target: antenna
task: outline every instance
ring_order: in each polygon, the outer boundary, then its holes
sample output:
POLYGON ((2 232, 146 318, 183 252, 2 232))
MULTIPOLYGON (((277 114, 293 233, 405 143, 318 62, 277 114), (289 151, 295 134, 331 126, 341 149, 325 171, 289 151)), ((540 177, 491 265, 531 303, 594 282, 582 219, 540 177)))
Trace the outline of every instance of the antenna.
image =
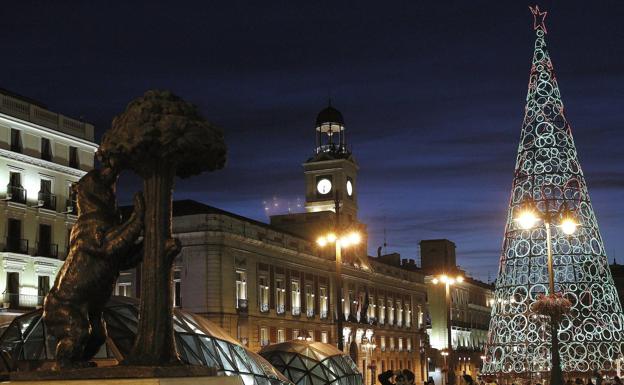
POLYGON ((384 226, 383 230, 384 238, 383 246, 384 250, 384 253, 387 253, 387 239, 386 222, 386 217, 384 214, 383 220, 384 226))

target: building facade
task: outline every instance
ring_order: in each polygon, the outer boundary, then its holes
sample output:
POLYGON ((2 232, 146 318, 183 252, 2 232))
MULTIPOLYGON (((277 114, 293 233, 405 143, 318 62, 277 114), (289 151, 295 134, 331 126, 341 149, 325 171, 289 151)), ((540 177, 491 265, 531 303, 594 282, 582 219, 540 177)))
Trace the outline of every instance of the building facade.
POLYGON ((95 150, 94 129, 92 125, 50 111, 39 103, 0 89, 0 232, 3 236, 0 240, 0 285, 3 296, 0 321, 9 319, 25 310, 41 306, 43 298, 51 286, 67 252, 69 232, 76 219, 70 186, 93 167, 95 150))
MULTIPOLYGON (((493 301, 493 285, 482 282, 467 276, 456 264, 455 243, 445 239, 437 240, 424 240, 420 242, 421 256, 423 271, 427 274, 425 279, 427 290, 429 317, 427 328, 431 347, 440 351, 448 349, 448 338, 449 326, 448 319, 449 304, 446 299, 446 288, 444 284, 434 283, 435 278, 444 273, 451 275, 457 274, 464 279, 460 282, 455 282, 450 288, 450 325, 452 349, 454 353, 453 363, 456 379, 465 374, 475 378, 480 372, 482 362, 481 358, 486 344, 490 317, 493 301)), ((442 370, 446 365, 443 357, 437 357, 436 365, 440 370, 433 376, 436 381, 442 383, 442 370)))
MULTIPOLYGON (((270 224, 260 222, 193 201, 176 201, 173 205, 173 234, 182 242, 183 248, 175 263, 173 288, 175 305, 205 316, 225 329, 250 349, 257 351, 266 345, 296 339, 305 339, 336 344, 338 333, 343 333, 344 351, 350 354, 364 375, 366 384, 377 383, 376 375, 385 370, 404 368, 414 371, 419 382, 427 378, 423 346, 426 342, 424 317, 426 302, 425 276, 413 261, 401 260, 398 253, 374 258, 368 256, 366 244, 366 226, 357 220, 357 164, 346 145, 344 124, 341 113, 330 106, 319 113, 316 126, 317 144, 314 154, 304 164, 304 177, 306 188, 306 213, 272 216, 270 224), (321 233, 348 231, 359 231, 363 242, 344 250, 342 257, 342 292, 338 295, 336 287, 336 258, 333 247, 321 247, 314 241, 321 233), (342 329, 338 332, 337 317, 342 313, 342 329), (336 216, 335 207, 339 207, 340 217, 336 216)), ((122 295, 135 295, 138 287, 133 271, 121 274, 116 291, 122 295)))

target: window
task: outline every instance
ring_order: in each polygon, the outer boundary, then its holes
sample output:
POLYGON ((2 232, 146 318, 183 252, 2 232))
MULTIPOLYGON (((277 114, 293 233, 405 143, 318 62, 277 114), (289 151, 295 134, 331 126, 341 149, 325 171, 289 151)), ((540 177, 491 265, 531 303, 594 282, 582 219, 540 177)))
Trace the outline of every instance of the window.
POLYGON ((50 225, 39 223, 39 236, 37 244, 37 255, 50 258, 57 258, 58 254, 56 244, 52 244, 52 228, 50 225))
POLYGON ((7 199, 15 202, 22 203, 26 203, 26 190, 22 187, 21 182, 21 173, 17 172, 11 171, 9 175, 9 183, 7 187, 7 199))
POLYGON ((389 337, 389 339, 390 351, 394 351, 395 348, 394 337, 389 337))
POLYGON ((379 323, 380 325, 384 325, 385 321, 385 313, 386 311, 385 302, 383 298, 380 298, 378 301, 379 306, 378 304, 379 323))
POLYGON ((75 168, 79 168, 79 164, 78 151, 76 147, 70 145, 69 150, 69 167, 75 168))
POLYGON ((301 307, 301 301, 300 284, 299 280, 295 279, 294 278, 291 282, 291 299, 292 315, 296 315, 294 316, 300 315, 301 307))
POLYGON ((403 322, 403 309, 402 304, 400 300, 397 300, 396 303, 396 309, 398 313, 397 316, 397 324, 400 328, 402 326, 403 322))
POLYGON ((412 315, 411 308, 410 304, 407 303, 404 305, 405 309, 405 326, 409 328, 410 326, 411 328, 411 321, 412 315))
POLYGON ((269 312, 269 287, 268 282, 266 277, 262 276, 259 279, 259 306, 261 312, 269 312))
POLYGON ((418 308, 418 322, 417 327, 419 328, 423 326, 423 313, 421 305, 419 305, 418 308))
POLYGON ((264 327, 263 327, 261 328, 260 329, 260 342, 261 346, 265 346, 269 345, 270 341, 269 340, 269 333, 268 328, 264 327))
POLYGON ((329 340, 328 336, 328 332, 324 331, 322 332, 321 333, 321 342, 324 343, 329 343, 328 340, 329 340))
POLYGON ((26 254, 28 253, 28 244, 27 240, 22 239, 22 224, 21 220, 16 219, 12 218, 8 218, 8 224, 6 246, 6 251, 10 252, 26 254))
POLYGON ((41 159, 48 161, 52 161, 52 152, 51 143, 49 139, 45 138, 41 138, 41 159))
POLYGON ((293 339, 299 339, 299 329, 293 329, 293 339))
POLYGON ((6 275, 5 301, 6 302, 7 297, 11 308, 15 308, 19 307, 20 301, 19 288, 20 290, 20 274, 17 272, 7 272, 6 275))
POLYGON ((306 306, 306 315, 309 317, 314 317, 314 304, 315 296, 313 292, 313 289, 311 285, 307 285, 305 286, 306 306))
POLYGON ((398 351, 403 351, 403 339, 404 338, 400 337, 398 339, 398 351))
POLYGON ((285 342, 286 340, 286 334, 284 329, 278 329, 277 332, 277 342, 280 343, 285 342))
POLYGON ((385 336, 381 336, 380 339, 380 348, 382 352, 386 350, 386 340, 385 336))
POLYGON ((412 343, 411 338, 407 338, 406 342, 407 346, 406 347, 408 352, 411 352, 412 350, 412 343))
POLYGON ((129 282, 117 282, 115 288, 115 295, 120 296, 125 296, 130 297, 132 296, 131 291, 131 283, 129 282))
POLYGON ((314 337, 315 335, 314 330, 308 330, 308 333, 306 339, 309 341, 314 341, 314 337))
POLYGON ((328 292, 327 287, 321 285, 320 290, 320 315, 321 319, 325 319, 328 318, 328 292))
POLYGON ((49 179, 40 179, 40 189, 38 193, 38 206, 51 210, 56 210, 56 196, 52 192, 52 181, 49 179))
POLYGON ((285 311, 285 291, 284 284, 282 279, 277 279, 276 282, 276 308, 277 314, 283 314, 285 311))
POLYGON ((367 314, 369 322, 375 319, 375 310, 376 306, 374 298, 374 296, 369 296, 369 306, 367 312, 367 314))
POLYGON ((237 309, 247 309, 247 288, 246 275, 246 271, 242 270, 236 270, 236 303, 235 305, 237 309))
POLYGON ((174 276, 173 282, 174 302, 174 307, 178 307, 181 306, 181 272, 179 269, 175 269, 174 272, 173 276, 174 276))
POLYGON ((394 320, 395 316, 394 312, 395 310, 393 304, 393 302, 390 298, 387 302, 388 312, 388 322, 390 325, 394 325, 394 320))
POLYGON ((23 150, 21 136, 21 131, 16 129, 11 128, 11 151, 15 152, 22 153, 23 150))
POLYGON ((49 291, 50 289, 50 277, 48 276, 38 276, 38 285, 37 304, 39 305, 43 305, 43 302, 45 297, 49 291))

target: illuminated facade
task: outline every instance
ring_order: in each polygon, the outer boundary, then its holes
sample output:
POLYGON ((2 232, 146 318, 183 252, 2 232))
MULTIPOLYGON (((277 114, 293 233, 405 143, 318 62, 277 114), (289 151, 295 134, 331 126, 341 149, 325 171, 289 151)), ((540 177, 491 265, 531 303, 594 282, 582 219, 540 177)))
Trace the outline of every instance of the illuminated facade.
MULTIPOLYGON (((454 368, 457 378, 462 375, 467 374, 475 377, 480 371, 482 362, 481 357, 483 353, 486 341, 494 294, 492 285, 477 280, 466 276, 456 264, 455 243, 445 239, 420 241, 421 258, 423 270, 427 275, 425 279, 427 290, 427 303, 429 315, 429 322, 427 330, 431 347, 440 351, 448 348, 448 335, 449 327, 447 319, 448 309, 444 285, 432 282, 438 274, 446 272, 458 272, 463 278, 462 282, 455 282, 451 287, 450 316, 451 320, 451 342, 452 348, 455 353, 454 362, 454 368)), ((442 357, 436 357, 436 365, 440 370, 444 367, 442 357)), ((439 371, 431 375, 437 383, 441 383, 442 379, 439 371)))
MULTIPOLYGON (((296 339, 305 339, 336 344, 336 324, 335 257, 332 251, 319 248, 315 241, 318 235, 334 228, 333 194, 340 188, 345 195, 345 214, 341 219, 346 227, 362 230, 362 239, 366 239, 365 226, 357 221, 355 166, 350 155, 337 139, 336 146, 322 147, 304 167, 306 190, 312 197, 306 202, 307 212, 273 217, 270 224, 260 222, 193 201, 174 201, 173 206, 173 233, 182 242, 183 248, 174 265, 174 285, 176 305, 204 316, 219 325, 253 351, 258 351, 264 346, 296 339), (328 187, 323 179, 332 179, 328 187), (320 164, 309 166, 316 159, 320 164)), ((356 365, 365 376, 367 385, 380 371, 403 368, 411 369, 421 381, 425 375, 424 356, 419 352, 423 343, 426 296, 424 277, 413 261, 401 260, 400 255, 394 254, 374 258, 367 256, 364 242, 361 246, 344 251, 342 267, 343 285, 342 299, 343 329, 345 353, 357 354, 356 365)), ((118 294, 135 295, 137 285, 132 271, 120 275, 116 290, 118 294)), ((320 113, 317 125, 322 127, 326 116, 338 116, 320 113)))
POLYGON ((563 372, 613 371, 617 359, 622 356, 622 349, 624 316, 609 268, 605 250, 578 158, 569 124, 565 116, 559 90, 545 40, 544 12, 534 9, 536 38, 528 89, 527 101, 518 152, 493 307, 487 346, 487 356, 484 370, 487 374, 512 376, 549 371, 550 367, 550 331, 548 319, 532 312, 532 306, 538 295, 549 291, 546 232, 544 223, 526 231, 514 220, 527 203, 531 203, 542 213, 570 210, 574 213, 578 226, 572 235, 566 235, 557 223, 552 223, 552 233, 555 292, 560 292, 573 303, 571 313, 564 317, 559 329, 560 352, 563 372))
POLYGON ((0 320, 11 318, 26 309, 40 306, 60 267, 67 251, 68 235, 76 217, 69 187, 93 167, 95 147, 94 142, 94 129, 92 125, 49 111, 41 104, 0 89, 0 233, 2 237, 0 241, 0 287, 3 291, 2 310, 0 320))

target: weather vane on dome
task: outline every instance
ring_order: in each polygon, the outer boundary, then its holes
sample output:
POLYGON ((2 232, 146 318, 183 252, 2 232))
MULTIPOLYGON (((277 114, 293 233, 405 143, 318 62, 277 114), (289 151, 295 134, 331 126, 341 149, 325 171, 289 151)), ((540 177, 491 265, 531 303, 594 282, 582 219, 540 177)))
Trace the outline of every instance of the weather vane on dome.
POLYGON ((547 30, 545 24, 545 19, 547 15, 547 11, 541 12, 538 5, 532 6, 534 7, 529 6, 529 8, 534 17, 534 30, 541 29, 547 34, 547 30))

